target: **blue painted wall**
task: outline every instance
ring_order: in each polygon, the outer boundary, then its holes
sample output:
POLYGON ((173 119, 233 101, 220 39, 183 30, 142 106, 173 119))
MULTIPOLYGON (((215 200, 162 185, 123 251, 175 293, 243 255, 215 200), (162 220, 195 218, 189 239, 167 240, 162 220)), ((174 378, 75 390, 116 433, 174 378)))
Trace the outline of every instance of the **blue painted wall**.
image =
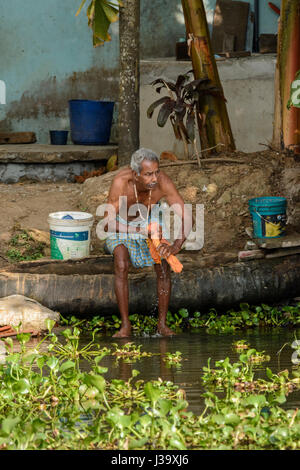
POLYGON ((85 11, 75 18, 76 9, 81 2, 72 0, 25 0, 1 0, 0 23, 0 56, 1 60, 0 77, 6 84, 6 106, 0 105, 0 130, 32 130, 37 132, 39 141, 48 142, 48 129, 68 127, 68 98, 112 99, 117 98, 118 40, 118 24, 112 26, 112 41, 103 47, 93 48, 91 40, 91 31, 88 27, 85 11))
MULTIPOLYGON (((81 0, 1 0, 0 13, 0 56, 1 60, 0 79, 6 83, 6 105, 0 104, 0 131, 36 131, 39 142, 48 143, 48 130, 69 128, 68 113, 68 100, 72 98, 107 99, 116 100, 118 95, 118 23, 113 24, 111 29, 112 41, 104 46, 93 49, 92 44, 91 31, 87 25, 87 19, 84 10, 78 17, 74 17, 81 0)), ((178 38, 186 36, 180 0, 141 0, 141 58, 169 57, 175 55, 175 44, 178 38)), ((273 33, 277 32, 277 15, 269 9, 266 1, 260 0, 261 16, 261 25, 260 32, 273 33)), ((212 23, 215 0, 204 0, 208 15, 208 22, 212 23)), ((117 139, 114 132, 111 140, 117 139)), ((280 0, 273 0, 278 5, 280 0)))

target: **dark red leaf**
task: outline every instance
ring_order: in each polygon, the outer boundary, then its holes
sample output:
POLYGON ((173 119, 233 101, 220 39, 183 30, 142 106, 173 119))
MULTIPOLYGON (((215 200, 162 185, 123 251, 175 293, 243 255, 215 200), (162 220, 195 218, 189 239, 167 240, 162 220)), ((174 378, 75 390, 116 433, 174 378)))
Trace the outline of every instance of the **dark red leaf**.
POLYGON ((187 133, 190 141, 193 142, 195 137, 195 115, 194 111, 190 112, 189 112, 187 116, 186 125, 187 133))
POLYGON ((158 126, 160 127, 164 127, 170 115, 173 111, 174 107, 174 101, 170 100, 164 104, 163 105, 160 110, 158 114, 157 121, 158 126))
POLYGON ((165 96, 156 101, 150 105, 147 111, 147 117, 150 118, 151 118, 156 107, 169 101, 171 101, 169 97, 165 96))

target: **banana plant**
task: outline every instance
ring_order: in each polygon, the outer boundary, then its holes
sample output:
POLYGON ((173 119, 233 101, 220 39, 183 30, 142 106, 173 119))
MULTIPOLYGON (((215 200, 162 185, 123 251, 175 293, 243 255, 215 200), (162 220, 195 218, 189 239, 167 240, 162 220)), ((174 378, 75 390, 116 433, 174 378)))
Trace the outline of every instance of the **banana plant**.
POLYGON ((278 34, 277 58, 275 78, 275 100, 274 119, 273 146, 279 150, 287 149, 297 154, 300 152, 300 140, 299 123, 300 119, 299 96, 299 82, 300 56, 299 52, 300 42, 300 0, 282 0, 278 34))
MULTIPOLYGON (((93 33, 93 46, 96 47, 102 45, 106 42, 111 40, 111 37, 108 31, 110 27, 111 23, 118 21, 119 11, 119 7, 122 6, 122 2, 119 0, 92 0, 89 5, 87 9, 88 25, 92 29, 93 33)), ((82 0, 79 8, 76 14, 77 17, 81 11, 87 0, 82 0)))

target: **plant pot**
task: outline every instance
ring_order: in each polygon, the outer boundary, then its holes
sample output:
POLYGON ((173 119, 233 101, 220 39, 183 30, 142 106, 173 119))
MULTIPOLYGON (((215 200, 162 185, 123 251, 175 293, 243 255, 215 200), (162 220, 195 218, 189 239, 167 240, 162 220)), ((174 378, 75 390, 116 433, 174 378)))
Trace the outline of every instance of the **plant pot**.
POLYGON ((68 131, 62 130, 51 130, 53 131, 49 131, 50 135, 50 141, 52 145, 67 145, 68 131))
POLYGON ((114 102, 106 101, 80 100, 70 100, 69 105, 71 132, 71 138, 74 144, 83 145, 103 145, 108 144, 110 136, 111 127, 113 114, 114 102))

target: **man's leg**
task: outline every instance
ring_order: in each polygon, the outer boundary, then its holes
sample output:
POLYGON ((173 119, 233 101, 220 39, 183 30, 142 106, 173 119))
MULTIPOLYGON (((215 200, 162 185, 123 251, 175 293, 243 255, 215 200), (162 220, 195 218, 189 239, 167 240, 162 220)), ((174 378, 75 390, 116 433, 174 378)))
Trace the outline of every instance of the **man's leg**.
POLYGON ((120 313, 121 317, 122 323, 120 331, 116 333, 113 337, 125 337, 130 336, 131 332, 131 325, 129 319, 129 300, 128 279, 129 257, 128 249, 123 245, 118 245, 114 250, 114 259, 115 281, 115 292, 120 313))
POLYGON ((166 260, 162 259, 162 264, 156 264, 154 265, 157 277, 157 283, 158 305, 158 310, 159 314, 158 321, 158 332, 165 336, 170 336, 175 334, 171 329, 166 326, 166 317, 168 310, 169 303, 171 292, 171 282, 170 267, 166 260))

